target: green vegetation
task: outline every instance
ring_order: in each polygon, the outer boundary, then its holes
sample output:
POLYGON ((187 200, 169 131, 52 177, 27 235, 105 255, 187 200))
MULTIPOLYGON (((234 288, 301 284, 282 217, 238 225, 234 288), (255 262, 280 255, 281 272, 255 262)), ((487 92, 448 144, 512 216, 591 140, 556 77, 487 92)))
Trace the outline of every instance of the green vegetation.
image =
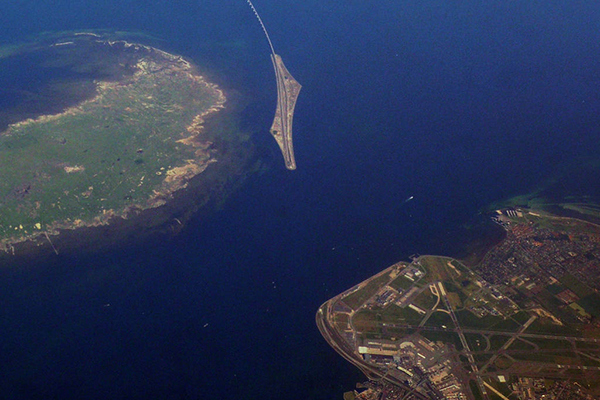
MULTIPOLYGON (((410 268, 418 267, 426 274, 416 283, 402 276, 395 278, 390 285, 402 292, 415 287, 421 288, 419 295, 410 297, 414 306, 431 312, 438 299, 427 286, 435 284, 434 292, 443 284, 445 298, 423 323, 424 314, 393 304, 382 310, 373 305, 368 317, 362 310, 355 321, 366 330, 366 337, 410 341, 413 331, 434 342, 448 345, 443 351, 435 350, 435 358, 446 361, 459 360, 459 365, 452 364, 458 376, 473 378, 476 369, 468 361, 472 356, 483 380, 504 396, 488 391, 489 399, 516 398, 508 384, 499 382, 501 374, 513 384, 521 377, 560 376, 560 381, 570 380, 584 386, 597 381, 597 369, 600 365, 600 344, 575 340, 575 338, 600 338, 600 329, 593 322, 600 314, 600 295, 570 274, 560 277, 544 275, 548 254, 547 249, 557 247, 556 260, 568 265, 584 258, 593 263, 597 257, 589 250, 581 251, 579 241, 591 249, 590 239, 585 235, 564 233, 581 229, 583 224, 567 219, 552 218, 546 215, 539 217, 523 212, 523 217, 512 218, 530 226, 515 227, 514 235, 498 246, 481 265, 482 276, 490 276, 497 271, 500 279, 486 281, 458 261, 446 257, 428 256, 420 257, 410 268), (451 316, 446 310, 446 299, 454 311, 461 327, 454 326, 451 316), (472 353, 465 354, 459 335, 460 329, 472 353), (536 231, 536 224, 554 229, 560 226, 561 232, 536 231), (526 257, 520 254, 520 243, 528 252, 526 257), (412 329, 393 328, 394 322, 412 329), (522 282, 536 282, 529 290, 522 282), (495 268, 505 263, 510 269, 495 268), (565 290, 571 290, 577 297, 573 296, 565 290), (521 337, 513 335, 522 330, 521 337), (555 241, 551 246, 547 241, 555 241)), ((475 381, 471 379, 468 384, 474 398, 483 398, 475 381)), ((575 266, 573 275, 586 270, 575 266)), ((600 391, 599 384, 591 388, 600 391)))
POLYGON ((572 346, 570 342, 566 340, 545 339, 537 338, 528 338, 527 340, 535 344, 541 349, 559 349, 572 350, 572 346))
POLYGON ((368 283, 366 283, 364 287, 349 294, 343 297, 342 300, 345 304, 354 310, 358 309, 362 305, 369 299, 372 297, 383 287, 390 281, 389 270, 385 270, 387 271, 375 278, 370 279, 368 283))
POLYGON ((480 334, 475 334, 467 333, 466 332, 465 337, 469 345, 469 348, 473 351, 483 351, 486 349, 487 345, 487 341, 484 336, 480 334))
POLYGON ((419 259, 421 267, 425 270, 426 274, 425 278, 426 282, 448 281, 457 276, 457 275, 454 271, 450 272, 447 264, 451 259, 446 257, 428 256, 424 256, 419 259))
POLYGON ((457 293, 449 292, 451 293, 447 293, 447 297, 450 304, 450 306, 454 311, 463 307, 463 303, 461 300, 461 296, 457 293))
POLYGON ((597 318, 600 318, 600 295, 597 293, 593 293, 580 299, 578 303, 586 312, 592 315, 597 318))
POLYGON ((425 326, 441 327, 445 326, 449 329, 454 329, 455 327, 449 314, 445 312, 439 311, 435 311, 437 312, 433 312, 425 324, 425 326))
POLYGON ((504 356, 499 356, 495 361, 495 366, 500 370, 508 369, 512 366, 514 362, 510 359, 504 356))
POLYGON ((380 332, 379 322, 374 318, 373 313, 367 310, 360 310, 355 313, 352 318, 352 324, 355 330, 359 332, 380 332))
POLYGON ((595 204, 581 204, 568 203, 560 205, 565 209, 572 210, 584 215, 589 215, 596 218, 600 218, 600 206, 595 204))
POLYGON ((492 325, 492 330, 505 331, 512 332, 517 330, 520 328, 520 324, 519 324, 510 318, 505 319, 499 318, 499 320, 496 324, 492 325))
POLYGON ((579 280, 574 276, 568 273, 560 277, 560 282, 567 288, 574 292, 578 296, 581 298, 588 296, 594 293, 592 289, 584 283, 579 280))
POLYGON ((468 278, 464 278, 459 281, 460 286, 461 284, 462 293, 468 298, 472 297, 474 293, 479 292, 481 289, 473 280, 468 278))
POLYGON ((510 354, 514 359, 524 361, 529 361, 545 363, 560 364, 577 364, 578 362, 574 353, 570 352, 563 352, 554 354, 550 353, 532 352, 527 352, 523 353, 516 353, 510 354))
POLYGON ((527 333, 535 333, 550 334, 560 336, 562 335, 567 336, 582 336, 582 332, 573 326, 567 325, 559 325, 554 323, 550 320, 544 319, 538 319, 529 326, 527 333))
POLYGON ((557 298, 551 293, 546 290, 542 290, 536 297, 540 304, 549 311, 553 314, 560 313, 563 307, 564 303, 557 298))
POLYGON ((476 381, 472 380, 469 380, 469 387, 473 395, 476 400, 481 400, 483 399, 483 395, 480 390, 478 386, 476 381))
POLYGON ((495 351, 499 350, 501 348, 508 342, 509 338, 508 336, 500 335, 493 335, 489 338, 491 347, 490 350, 495 351))
POLYGON ((526 340, 519 338, 517 340, 513 341, 508 350, 521 350, 532 351, 537 350, 537 348, 530 340, 526 340))
POLYGON ((459 261, 455 259, 453 259, 450 263, 453 267, 457 269, 460 273, 466 274, 470 274, 470 270, 463 264, 459 261))
POLYGON ((489 315, 480 318, 471 312, 467 310, 462 310, 455 313, 457 317, 459 322, 463 328, 488 329, 502 321, 502 318, 497 317, 489 315))
POLYGON ((424 310, 429 310, 433 308, 437 301, 437 297, 433 295, 429 289, 425 289, 413 300, 413 304, 414 304, 424 310))
POLYGON ((413 286, 414 282, 403 276, 400 276, 396 278, 388 285, 391 287, 399 291, 404 291, 408 289, 413 286))
POLYGON ((383 322, 392 323, 405 323, 411 325, 418 325, 422 319, 423 315, 412 309, 408 307, 402 308, 394 304, 391 304, 384 309, 381 313, 381 318, 383 322))
POLYGON ((405 329, 393 327, 386 327, 386 331, 387 337, 392 338, 402 338, 414 333, 414 331, 410 329, 405 329))
POLYGON ((576 347, 579 349, 595 349, 599 351, 600 351, 600 343, 590 342, 579 341, 575 341, 576 347))
MULTIPOLYGON (((204 170, 214 157, 209 148, 211 144, 206 134, 199 134, 203 116, 217 110, 224 100, 222 92, 193 73, 189 64, 179 58, 141 46, 109 45, 105 42, 79 35, 71 46, 56 46, 41 55, 52 61, 51 65, 70 65, 82 71, 101 69, 96 73, 120 77, 119 81, 99 83, 92 98, 61 113, 13 124, 0 137, 0 158, 1 166, 0 193, 4 194, 0 213, 0 241, 7 244, 62 227, 74 227, 105 223, 112 215, 125 216, 134 211, 160 205, 189 179, 204 170)), ((55 86, 91 85, 90 81, 56 81, 55 86)))
POLYGON ((349 316, 348 314, 340 313, 336 313, 334 317, 334 322, 335 320, 336 327, 339 331, 343 331, 349 329, 350 329, 349 322, 349 316))
POLYGON ((594 354, 585 353, 581 354, 580 353, 580 358, 583 365, 595 367, 600 367, 600 362, 598 358, 598 354, 594 354))
POLYGON ((526 323, 529 319, 531 317, 530 314, 524 311, 521 311, 517 313, 512 315, 511 318, 512 318, 518 323, 521 325, 526 323))
POLYGON ((490 354, 475 354, 473 357, 476 363, 476 364, 480 365, 480 366, 485 364, 491 359, 492 355, 490 354))
POLYGON ((554 284, 546 286, 546 290, 547 290, 554 295, 556 295, 560 293, 566 289, 567 288, 563 286, 558 284, 554 284))

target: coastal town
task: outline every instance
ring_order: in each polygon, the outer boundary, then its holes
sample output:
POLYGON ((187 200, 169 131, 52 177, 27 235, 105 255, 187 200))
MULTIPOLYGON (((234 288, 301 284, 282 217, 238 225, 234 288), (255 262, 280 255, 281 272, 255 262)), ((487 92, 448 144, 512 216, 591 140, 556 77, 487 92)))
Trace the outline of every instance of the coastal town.
POLYGON ((600 226, 581 219, 561 217, 537 210, 511 209, 497 210, 492 219, 505 230, 506 237, 487 253, 477 265, 467 265, 459 260, 437 256, 415 256, 411 262, 399 262, 323 304, 317 314, 317 324, 324 337, 336 351, 363 371, 369 380, 354 391, 346 393, 345 399, 449 399, 453 400, 494 399, 595 399, 600 393, 600 297, 598 293, 600 270, 600 226))

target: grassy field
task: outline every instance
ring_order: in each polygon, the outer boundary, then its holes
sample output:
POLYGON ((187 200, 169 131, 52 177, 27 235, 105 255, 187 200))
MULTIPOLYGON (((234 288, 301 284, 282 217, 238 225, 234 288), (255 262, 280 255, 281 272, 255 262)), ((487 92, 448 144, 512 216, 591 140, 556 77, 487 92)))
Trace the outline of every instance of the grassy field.
POLYGON ((572 346, 570 342, 566 340, 545 339, 539 338, 529 338, 528 341, 535 344, 541 349, 559 349, 572 350, 572 346))
POLYGON ((469 311, 464 310, 462 311, 457 311, 456 315, 460 323, 463 328, 484 329, 488 329, 497 324, 502 320, 501 318, 489 315, 487 315, 481 318, 478 317, 469 311))
POLYGON ((425 324, 425 326, 431 326, 438 327, 445 326, 450 329, 454 329, 455 327, 449 314, 439 311, 433 312, 425 324))
POLYGON ((367 310, 362 310, 354 313, 352 320, 352 324, 355 330, 362 333, 371 332, 377 332, 381 329, 378 328, 379 324, 374 315, 374 314, 367 310))
POLYGON ((490 350, 495 351, 499 350, 501 348, 506 344, 509 339, 509 337, 508 336, 500 335, 493 335, 489 337, 491 348, 490 346, 490 350))
POLYGON ((533 341, 529 340, 525 341, 520 339, 516 339, 518 340, 513 341, 511 345, 509 346, 508 350, 521 350, 534 351, 538 349, 532 344, 530 343, 533 341))
POLYGON ((396 278, 390 283, 390 287, 391 287, 399 291, 403 291, 408 289, 413 286, 414 282, 403 276, 400 276, 396 278))
POLYGON ((397 305, 391 304, 381 313, 382 319, 383 322, 398 323, 406 323, 410 325, 418 325, 424 316, 418 313, 419 312, 413 310, 408 307, 402 308, 398 307, 397 305))
MULTIPOLYGON (((136 50, 123 47, 122 51, 137 59, 136 73, 123 82, 100 83, 95 97, 58 115, 42 117, 12 125, 0 138, 0 203, 0 220, 4 221, 0 229, 0 239, 10 243, 11 238, 33 235, 62 226, 74 226, 92 223, 107 213, 126 214, 126 210, 148 208, 159 191, 168 195, 169 188, 175 188, 176 175, 186 174, 190 177, 201 171, 213 156, 208 148, 210 144, 200 135, 196 143, 180 141, 197 133, 198 116, 206 113, 222 101, 221 92, 194 75, 185 63, 144 48, 136 50)), ((120 60, 119 52, 114 52, 115 62, 120 60)), ((85 58, 79 60, 84 68, 85 58)))
POLYGON ((578 304, 585 309, 585 311, 597 318, 600 318, 600 297, 597 293, 593 293, 579 300, 578 304))
POLYGON ((433 282, 451 280, 458 277, 454 269, 450 269, 447 264, 451 259, 446 257, 428 256, 422 256, 419 260, 422 267, 425 271, 427 275, 426 275, 425 279, 427 283, 433 282))
POLYGON ((390 280, 389 272, 387 272, 375 278, 370 280, 364 287, 358 290, 343 297, 342 300, 348 306, 355 310, 359 308, 362 304, 378 292, 383 286, 387 285, 390 280))
POLYGON ((581 297, 585 297, 590 295, 594 293, 593 289, 588 286, 569 273, 567 273, 560 278, 560 282, 567 288, 574 292, 577 296, 581 297))
POLYGON ((482 351, 486 349, 487 343, 486 339, 480 334, 465 333, 465 337, 469 345, 469 348, 473 351, 482 351))
POLYGON ((574 326, 566 325, 558 325, 553 323, 549 320, 544 320, 538 319, 530 325, 527 331, 529 333, 535 333, 548 334, 560 336, 583 336, 583 332, 579 329, 574 326))
POLYGON ((413 301, 413 304, 425 310, 430 310, 436 303, 436 296, 433 295, 429 289, 425 289, 427 290, 423 290, 413 301))

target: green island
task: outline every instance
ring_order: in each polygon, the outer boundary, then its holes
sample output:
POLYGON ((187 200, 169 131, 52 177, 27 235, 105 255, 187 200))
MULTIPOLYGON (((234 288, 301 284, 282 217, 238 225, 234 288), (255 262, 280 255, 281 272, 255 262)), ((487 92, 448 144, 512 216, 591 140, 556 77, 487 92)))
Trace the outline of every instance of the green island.
MULTIPOLYGON (((239 134, 231 116, 225 92, 215 84, 208 81, 190 61, 150 46, 99 33, 79 32, 47 35, 31 42, 0 48, 0 62, 3 68, 30 69, 45 78, 36 88, 4 88, 16 100, 0 111, 0 249, 12 255, 19 244, 28 243, 30 248, 42 246, 58 252, 56 244, 61 232, 111 225, 115 221, 128 221, 120 225, 135 225, 129 221, 139 219, 148 226, 149 210, 157 210, 175 198, 176 194, 192 184, 191 196, 198 196, 198 207, 218 192, 233 175, 241 175, 251 150, 247 138, 239 134)), ((180 226, 185 213, 169 210, 170 215, 159 218, 161 224, 172 218, 180 226)))
POLYGON ((364 390, 345 393, 344 399, 450 399, 471 400, 596 399, 600 394, 600 225, 595 223, 597 207, 577 205, 563 208, 572 211, 577 210, 581 218, 556 215, 540 209, 510 208, 497 210, 491 218, 505 230, 505 238, 474 263, 441 256, 413 256, 411 262, 399 262, 326 302, 317 310, 316 321, 322 335, 337 352, 364 372, 370 381, 358 386, 364 390))

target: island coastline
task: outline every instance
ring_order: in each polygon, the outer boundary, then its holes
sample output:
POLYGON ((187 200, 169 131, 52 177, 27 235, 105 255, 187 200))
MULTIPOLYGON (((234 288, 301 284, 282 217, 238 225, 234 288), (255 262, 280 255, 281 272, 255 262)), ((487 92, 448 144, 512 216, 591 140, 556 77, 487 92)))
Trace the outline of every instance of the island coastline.
MULTIPOLYGON (((87 105, 100 103, 109 91, 119 90, 123 85, 131 85, 149 70, 169 68, 168 74, 185 74, 186 78, 204 87, 214 99, 211 105, 202 112, 197 114, 181 133, 173 132, 175 142, 193 151, 193 157, 185 159, 185 163, 157 172, 163 179, 143 204, 137 203, 118 208, 105 208, 92 219, 69 218, 52 222, 43 226, 39 224, 34 225, 35 230, 24 232, 23 225, 17 227, 13 235, 0 239, 0 246, 3 253, 12 257, 79 249, 93 247, 103 248, 118 242, 117 238, 149 236, 157 232, 177 233, 182 228, 189 217, 203 207, 217 206, 220 198, 228 192, 253 169, 252 145, 248 143, 246 138, 228 139, 248 147, 246 152, 227 151, 229 144, 221 145, 221 139, 216 132, 230 130, 228 119, 235 117, 239 111, 236 105, 231 103, 224 90, 201 75, 195 65, 181 56, 168 53, 156 48, 123 40, 99 40, 99 34, 80 32, 76 36, 87 36, 108 46, 119 46, 136 50, 142 49, 153 57, 161 57, 167 63, 160 67, 148 60, 150 56, 141 59, 135 67, 133 74, 124 81, 97 81, 95 95, 67 108, 60 113, 41 115, 11 124, 0 136, 7 137, 17 130, 32 124, 41 124, 82 113, 87 105)), ((65 173, 76 173, 84 169, 77 166, 64 166, 65 173)), ((57 41, 53 46, 68 47, 69 41, 57 41)))

